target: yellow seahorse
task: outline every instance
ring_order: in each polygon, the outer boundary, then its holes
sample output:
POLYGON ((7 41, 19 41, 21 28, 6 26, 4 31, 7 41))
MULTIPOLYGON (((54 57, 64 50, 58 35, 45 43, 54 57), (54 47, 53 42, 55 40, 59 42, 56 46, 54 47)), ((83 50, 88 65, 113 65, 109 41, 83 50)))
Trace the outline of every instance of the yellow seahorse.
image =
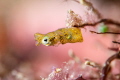
POLYGON ((63 44, 70 43, 83 42, 83 37, 82 36, 81 29, 74 27, 67 28, 69 27, 65 28, 62 28, 52 32, 46 33, 48 34, 43 34, 37 33, 33 36, 35 36, 35 40, 37 41, 36 45, 38 46, 38 45, 42 44, 46 46, 53 46, 57 44, 63 44))

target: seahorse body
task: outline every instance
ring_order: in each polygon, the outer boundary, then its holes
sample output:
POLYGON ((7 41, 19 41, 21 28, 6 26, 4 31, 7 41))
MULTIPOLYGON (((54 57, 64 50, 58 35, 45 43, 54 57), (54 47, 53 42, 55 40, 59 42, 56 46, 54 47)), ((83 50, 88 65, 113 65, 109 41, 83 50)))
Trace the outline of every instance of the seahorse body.
POLYGON ((62 44, 70 43, 83 42, 83 39, 81 31, 79 28, 71 27, 69 28, 62 28, 52 32, 45 34, 36 33, 34 36, 35 36, 35 41, 36 39, 37 43, 36 45, 38 45, 42 44, 48 46, 54 46, 54 45, 59 43, 62 44))

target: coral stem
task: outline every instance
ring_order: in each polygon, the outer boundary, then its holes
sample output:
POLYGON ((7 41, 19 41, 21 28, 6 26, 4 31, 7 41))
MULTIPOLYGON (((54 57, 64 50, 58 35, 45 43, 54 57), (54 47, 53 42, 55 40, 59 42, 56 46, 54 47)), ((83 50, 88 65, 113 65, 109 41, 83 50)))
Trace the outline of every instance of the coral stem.
POLYGON ((115 43, 120 44, 120 42, 114 41, 111 42, 115 43))
POLYGON ((86 23, 82 25, 78 26, 75 25, 74 27, 83 28, 86 26, 95 26, 100 23, 102 23, 102 22, 106 24, 110 24, 118 26, 120 26, 120 23, 110 19, 102 19, 97 22, 93 23, 86 23))
POLYGON ((110 64, 113 60, 118 59, 120 59, 120 51, 118 52, 106 60, 104 67, 102 69, 102 73, 101 71, 102 77, 101 75, 101 80, 106 80, 108 73, 109 75, 110 68, 110 64))
POLYGON ((111 32, 107 32, 101 33, 93 31, 89 31, 92 33, 101 34, 120 34, 120 33, 111 32))

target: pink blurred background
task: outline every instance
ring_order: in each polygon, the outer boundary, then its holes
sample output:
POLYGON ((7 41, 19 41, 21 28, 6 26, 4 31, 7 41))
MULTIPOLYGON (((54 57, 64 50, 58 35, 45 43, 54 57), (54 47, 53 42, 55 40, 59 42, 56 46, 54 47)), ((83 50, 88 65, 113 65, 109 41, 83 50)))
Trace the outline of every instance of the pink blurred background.
MULTIPOLYGON (((112 51, 107 48, 109 47, 113 47, 117 48, 118 46, 113 44, 111 41, 114 40, 119 40, 119 36, 113 35, 102 35, 92 34, 88 31, 91 30, 96 30, 97 32, 96 28, 87 27, 87 30, 82 29, 83 39, 84 37, 84 42, 80 43, 74 43, 72 44, 68 43, 63 45, 46 47, 46 46, 41 45, 39 46, 35 46, 34 34, 38 32, 41 33, 47 33, 55 30, 60 28, 64 28, 66 23, 65 22, 67 15, 67 11, 71 9, 72 10, 76 13, 81 15, 81 17, 84 13, 84 10, 82 6, 77 3, 73 1, 70 1, 54 0, 6 0, 1 0, 0 3, 1 10, 0 11, 0 54, 1 60, 0 65, 1 63, 0 69, 4 68, 2 72, 0 72, 0 76, 4 77, 5 76, 10 72, 17 69, 19 71, 23 71, 20 66, 22 65, 22 69, 28 69, 28 72, 29 71, 28 67, 29 67, 31 71, 30 73, 37 77, 38 78, 40 78, 40 76, 44 77, 51 71, 53 66, 57 67, 61 67, 62 63, 67 61, 71 58, 68 55, 68 51, 72 49, 77 56, 83 61, 86 57, 87 58, 94 61, 99 63, 103 63, 108 57, 115 53, 115 51, 112 51), (8 68, 7 70, 5 69, 8 68)), ((93 0, 92 2, 94 5, 100 12, 105 18, 110 18, 119 21, 119 16, 120 18, 119 11, 119 5, 115 5, 110 3, 104 3, 104 4, 98 0, 98 1, 93 0)), ((119 28, 117 27, 111 27, 111 30, 114 31, 119 32, 119 28)))

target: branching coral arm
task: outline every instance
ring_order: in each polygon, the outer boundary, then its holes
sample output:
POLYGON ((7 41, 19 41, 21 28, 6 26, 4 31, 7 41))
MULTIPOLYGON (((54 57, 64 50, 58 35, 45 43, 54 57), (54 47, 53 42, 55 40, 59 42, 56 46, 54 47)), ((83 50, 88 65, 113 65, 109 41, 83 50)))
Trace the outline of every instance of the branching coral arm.
POLYGON ((120 59, 120 50, 119 52, 115 54, 109 58, 107 60, 105 63, 104 68, 103 66, 102 70, 101 76, 102 74, 101 79, 102 80, 106 80, 108 74, 110 70, 110 64, 113 60, 118 59, 120 59))
POLYGON ((95 16, 96 14, 98 18, 101 18, 101 15, 98 10, 93 7, 92 3, 89 2, 85 0, 74 0, 75 2, 79 3, 87 8, 88 11, 92 11, 93 14, 94 12, 95 16))
POLYGON ((84 28, 86 26, 96 26, 98 24, 102 23, 102 22, 106 24, 116 25, 116 26, 120 27, 120 23, 116 21, 109 19, 102 19, 94 23, 86 23, 79 26, 74 25, 76 26, 73 27, 84 28))
POLYGON ((101 16, 98 10, 93 7, 92 3, 89 2, 85 0, 79 0, 80 4, 84 5, 85 6, 90 10, 92 10, 92 12, 96 14, 98 17, 99 18, 101 18, 101 16))
POLYGON ((90 31, 91 33, 102 34, 120 34, 120 33, 111 32, 107 32, 101 33, 102 32, 98 33, 100 32, 90 31))

